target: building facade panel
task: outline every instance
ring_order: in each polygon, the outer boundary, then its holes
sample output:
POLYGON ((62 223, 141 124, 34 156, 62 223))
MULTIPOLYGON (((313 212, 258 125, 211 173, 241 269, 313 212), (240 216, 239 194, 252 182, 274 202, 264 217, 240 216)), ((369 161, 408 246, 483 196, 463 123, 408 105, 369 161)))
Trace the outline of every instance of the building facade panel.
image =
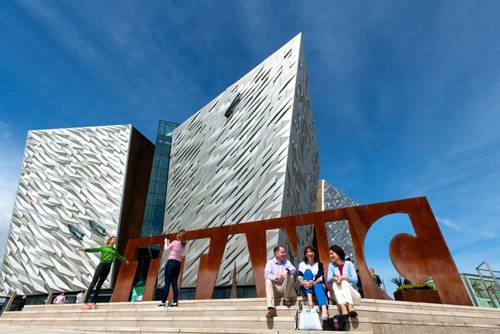
MULTIPOLYGON (((318 184, 319 174, 319 157, 317 151, 315 129, 312 107, 309 91, 309 83, 307 73, 307 63, 302 45, 299 50, 299 56, 297 70, 297 76, 294 93, 294 103, 289 144, 287 171, 285 180, 282 216, 287 216, 298 215, 310 212, 314 212, 316 207, 316 192, 312 185, 318 184)), ((314 235, 314 229, 312 225, 300 227, 297 232, 300 237, 297 241, 298 252, 293 259, 298 264, 302 259, 302 253, 305 246, 313 243, 314 235)), ((279 244, 288 244, 286 236, 281 232, 279 244)), ((292 247, 288 247, 290 251, 292 247)))
MULTIPOLYGON (((107 236, 117 234, 123 209, 122 207, 131 139, 133 128, 129 125, 29 131, 22 166, 2 270, 0 274, 3 294, 13 289, 20 294, 30 294, 45 293, 52 291, 74 291, 87 289, 100 258, 95 254, 85 253, 76 250, 82 247, 93 247, 102 244, 107 236)), ((103 284, 104 288, 110 288, 110 278, 103 284)))
MULTIPOLYGON (((308 92, 304 87, 307 77, 304 58, 301 49, 301 36, 298 35, 235 83, 186 121, 174 130, 165 215, 165 232, 175 232, 182 228, 187 230, 198 229, 278 217, 285 215, 314 211, 316 186, 318 181, 318 162, 312 117, 308 92)), ((230 236, 216 285, 230 285, 233 271, 236 266, 238 285, 249 285, 254 284, 244 235, 230 236)), ((208 244, 197 247, 188 244, 183 286, 195 286, 199 256, 207 251, 208 244)), ((281 231, 268 231, 268 252, 283 238, 281 231)))
MULTIPOLYGON (((344 251, 347 257, 349 257, 355 264, 357 262, 349 229, 348 222, 342 219, 341 221, 329 222, 326 227, 329 245, 339 245, 344 251)), ((321 195, 319 202, 321 211, 330 210, 347 207, 357 206, 359 204, 352 200, 349 196, 340 191, 324 180, 321 180, 319 188, 321 195)))

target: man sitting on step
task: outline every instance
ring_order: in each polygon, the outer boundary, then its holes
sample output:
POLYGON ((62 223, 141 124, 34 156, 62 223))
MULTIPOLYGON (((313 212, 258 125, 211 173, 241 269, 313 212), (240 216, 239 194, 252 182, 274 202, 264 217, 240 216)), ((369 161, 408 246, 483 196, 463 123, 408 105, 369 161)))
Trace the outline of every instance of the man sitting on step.
POLYGON ((283 305, 290 306, 289 298, 295 295, 294 284, 294 275, 296 269, 286 257, 287 253, 284 247, 279 245, 274 248, 274 254, 275 256, 266 263, 265 272, 266 297, 267 299, 268 312, 266 315, 267 318, 271 318, 277 315, 275 307, 275 297, 283 297, 283 305))

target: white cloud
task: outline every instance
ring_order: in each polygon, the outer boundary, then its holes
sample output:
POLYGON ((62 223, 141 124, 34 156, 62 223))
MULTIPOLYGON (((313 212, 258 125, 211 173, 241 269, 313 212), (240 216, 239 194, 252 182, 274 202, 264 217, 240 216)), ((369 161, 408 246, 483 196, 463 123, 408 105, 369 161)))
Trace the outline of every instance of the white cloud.
POLYGON ((40 19, 53 33, 57 34, 57 38, 60 43, 69 50, 73 51, 79 57, 91 59, 98 59, 98 52, 82 33, 72 24, 70 24, 71 19, 60 14, 56 6, 51 6, 46 3, 28 1, 20 3, 36 17, 40 19))
POLYGON ((450 220, 445 218, 437 218, 438 222, 446 226, 454 229, 459 231, 463 231, 463 228, 460 226, 454 223, 450 220))
POLYGON ((489 247, 479 247, 471 249, 465 250, 454 255, 455 261, 460 272, 472 273, 476 273, 475 268, 483 261, 487 261, 493 270, 499 270, 500 266, 500 260, 498 256, 500 253, 500 245, 493 245, 489 247))
MULTIPOLYGON (((78 65, 69 69, 76 72, 81 70, 95 82, 94 90, 103 94, 116 97, 126 108, 122 112, 123 117, 158 120, 158 112, 168 112, 170 119, 174 121, 185 117, 183 109, 178 106, 201 95, 198 63, 190 60, 183 45, 199 46, 198 39, 185 40, 187 33, 193 29, 189 22, 185 22, 189 29, 177 30, 171 25, 171 6, 164 4, 155 5, 142 3, 123 2, 119 5, 111 4, 70 2, 60 5, 44 2, 22 1, 22 5, 32 18, 65 53, 54 54, 65 61, 73 62, 78 65), (169 40, 178 39, 180 47, 169 40), (158 23, 160 18, 166 22, 158 23)), ((65 109, 73 106, 66 106, 64 99, 54 107, 65 109)))

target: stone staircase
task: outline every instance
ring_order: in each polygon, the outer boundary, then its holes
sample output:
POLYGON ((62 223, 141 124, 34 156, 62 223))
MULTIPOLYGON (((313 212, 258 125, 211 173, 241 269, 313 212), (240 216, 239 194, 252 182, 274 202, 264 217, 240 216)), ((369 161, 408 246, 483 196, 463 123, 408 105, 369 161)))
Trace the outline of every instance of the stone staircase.
MULTIPOLYGON (((171 333, 266 333, 279 334, 308 332, 294 330, 297 305, 288 308, 281 306, 277 308, 278 316, 272 320, 265 318, 266 303, 264 298, 250 298, 250 299, 182 300, 177 308, 157 308, 157 302, 117 303, 98 304, 97 310, 82 310, 78 304, 26 306, 22 312, 5 312, 0 319, 0 333, 6 333, 142 333, 146 334, 171 333)), ((455 334, 484 333, 500 333, 500 309, 433 304, 401 302, 369 299, 364 299, 361 305, 357 307, 359 317, 348 324, 348 330, 357 334, 380 333, 451 333, 455 334)), ((336 306, 329 309, 331 317, 337 313, 336 306)))

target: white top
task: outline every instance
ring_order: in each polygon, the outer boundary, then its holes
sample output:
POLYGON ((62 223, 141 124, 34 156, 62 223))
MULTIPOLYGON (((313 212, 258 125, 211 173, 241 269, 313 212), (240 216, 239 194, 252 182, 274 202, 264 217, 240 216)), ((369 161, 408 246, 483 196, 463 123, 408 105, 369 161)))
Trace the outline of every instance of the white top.
POLYGON ((303 261, 299 264, 299 274, 298 279, 303 279, 303 273, 309 268, 315 277, 318 273, 319 267, 318 262, 316 262, 312 265, 308 264, 303 261))

